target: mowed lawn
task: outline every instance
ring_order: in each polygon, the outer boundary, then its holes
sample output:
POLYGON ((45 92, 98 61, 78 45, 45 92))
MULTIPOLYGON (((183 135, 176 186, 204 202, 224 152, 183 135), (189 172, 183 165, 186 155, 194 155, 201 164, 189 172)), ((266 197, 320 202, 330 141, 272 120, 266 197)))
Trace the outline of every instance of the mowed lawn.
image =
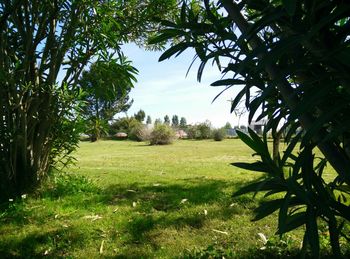
MULTIPOLYGON (((277 216, 268 217, 258 222, 252 222, 252 210, 257 206, 259 199, 248 195, 232 199, 232 193, 245 184, 260 177, 262 174, 249 172, 233 167, 230 163, 240 161, 255 161, 251 151, 238 139, 216 142, 212 140, 200 141, 181 140, 166 146, 150 146, 145 143, 125 141, 114 141, 82 142, 76 154, 77 164, 67 169, 67 174, 56 174, 34 195, 30 195, 21 201, 15 201, 11 207, 0 214, 0 258, 32 257, 99 258, 182 258, 212 246, 216 249, 230 249, 236 257, 245 257, 249 255, 258 255, 263 243, 257 233, 262 233, 268 238, 272 237, 276 230, 277 216)), ((293 236, 297 247, 299 241, 293 236)))

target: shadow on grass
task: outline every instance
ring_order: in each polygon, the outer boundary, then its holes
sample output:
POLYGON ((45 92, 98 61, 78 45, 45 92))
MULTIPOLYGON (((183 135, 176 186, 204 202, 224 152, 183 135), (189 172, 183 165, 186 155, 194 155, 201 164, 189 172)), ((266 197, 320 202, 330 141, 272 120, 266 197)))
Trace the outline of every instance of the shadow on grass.
POLYGON ((70 227, 69 229, 61 228, 49 231, 32 232, 21 239, 14 236, 0 243, 0 258, 42 258, 46 256, 53 258, 66 258, 71 252, 73 250, 78 248, 83 249, 86 237, 77 229, 70 227))
MULTIPOLYGON (((130 213, 122 224, 121 229, 125 236, 124 244, 131 247, 146 244, 152 246, 154 250, 158 250, 158 244, 148 235, 152 230, 173 227, 178 229, 185 228, 201 229, 208 218, 202 213, 203 209, 215 205, 216 211, 209 216, 212 218, 228 219, 235 214, 247 213, 248 208, 255 207, 257 202, 246 196, 233 200, 227 190, 237 188, 243 184, 201 178, 181 180, 174 184, 161 183, 149 184, 136 183, 129 185, 111 185, 105 188, 99 188, 90 181, 81 177, 64 175, 57 178, 38 194, 37 199, 48 199, 52 202, 60 204, 58 206, 70 207, 74 210, 93 210, 97 204, 101 207, 106 206, 129 207, 128 213, 130 213), (238 204, 232 208, 231 203, 238 204)), ((30 232, 20 237, 15 237, 0 227, 0 235, 8 235, 0 240, 0 258, 31 258, 42 257, 47 249, 50 256, 63 257, 69 255, 72 250, 82 248, 85 240, 89 239, 89 233, 80 231, 71 226, 69 229, 61 228, 50 231, 30 232)), ((0 225, 12 224, 11 229, 22 229, 30 225, 44 225, 53 217, 45 214, 37 215, 33 212, 25 209, 24 202, 16 204, 11 208, 0 214, 0 225)), ((133 258, 133 252, 125 256, 133 258)), ((136 250, 135 258, 141 256, 136 250)))

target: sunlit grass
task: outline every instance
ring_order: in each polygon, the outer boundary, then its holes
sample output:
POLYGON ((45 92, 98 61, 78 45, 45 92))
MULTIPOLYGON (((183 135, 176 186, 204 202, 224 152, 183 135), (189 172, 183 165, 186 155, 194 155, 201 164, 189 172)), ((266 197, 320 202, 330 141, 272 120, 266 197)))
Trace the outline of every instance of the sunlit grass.
MULTIPOLYGON (((249 172, 233 167, 230 163, 240 161, 255 161, 251 151, 239 140, 226 140, 221 142, 207 141, 191 141, 187 140, 164 146, 150 146, 144 143, 124 141, 102 141, 94 143, 83 142, 76 154, 77 164, 69 169, 67 174, 55 174, 47 184, 36 195, 32 195, 21 201, 17 201, 0 215, 0 254, 4 257, 40 257, 46 255, 52 257, 95 258, 100 256, 116 258, 150 258, 171 258, 188 256, 209 246, 232 250, 237 258, 245 255, 258 256, 263 245, 257 233, 262 233, 268 237, 272 237, 276 230, 276 216, 269 217, 257 222, 252 222, 252 210, 257 206, 259 199, 254 199, 249 195, 236 198, 231 197, 232 193, 246 183, 258 178, 261 174, 249 172)), ((295 248, 299 246, 298 234, 292 234, 293 243, 290 248, 295 248)))

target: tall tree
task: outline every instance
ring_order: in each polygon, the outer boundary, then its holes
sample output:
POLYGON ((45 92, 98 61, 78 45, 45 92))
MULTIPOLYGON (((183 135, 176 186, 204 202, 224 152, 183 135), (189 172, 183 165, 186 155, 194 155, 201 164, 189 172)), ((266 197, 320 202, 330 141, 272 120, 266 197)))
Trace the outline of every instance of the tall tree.
POLYGON ((154 124, 155 126, 159 124, 162 124, 162 122, 160 118, 157 118, 154 122, 154 124))
POLYGON ((187 126, 187 121, 185 117, 181 117, 179 125, 181 129, 185 129, 187 126))
POLYGON ((78 123, 80 104, 77 100, 81 93, 77 86, 78 78, 91 60, 102 60, 107 61, 113 58, 114 54, 120 54, 120 44, 134 39, 140 43, 158 28, 158 20, 165 17, 170 18, 174 11, 174 1, 166 1, 150 0, 146 1, 98 0, 77 1, 57 0, 53 1, 23 0, 9 0, 0 2, 0 144, 0 199, 4 200, 29 190, 43 179, 51 166, 72 152, 78 141, 78 123))
POLYGON ((179 125, 179 120, 177 115, 173 115, 172 118, 172 126, 174 127, 178 127, 179 125))
POLYGON ((139 122, 143 122, 145 118, 146 114, 145 113, 141 108, 136 114, 134 114, 135 119, 139 121, 139 122))
POLYGON ((261 157, 261 161, 253 163, 234 163, 236 166, 265 173, 266 177, 241 189, 234 195, 239 195, 250 192, 267 191, 267 196, 278 192, 285 195, 264 202, 256 211, 256 219, 260 219, 279 209, 278 233, 282 234, 305 224, 305 232, 303 246, 304 251, 309 247, 313 257, 318 258, 320 253, 318 227, 320 219, 328 225, 331 246, 335 257, 341 257, 339 237, 348 235, 344 222, 350 220, 350 209, 346 204, 346 198, 350 193, 348 189, 350 182, 350 118, 349 63, 347 58, 350 54, 349 27, 350 4, 344 1, 279 1, 271 0, 241 1, 225 0, 213 1, 205 0, 203 5, 196 5, 195 9, 189 2, 183 1, 181 14, 175 23, 164 23, 169 27, 150 42, 157 42, 175 38, 174 44, 159 58, 163 60, 181 53, 188 48, 194 48, 201 63, 198 72, 198 78, 201 78, 205 65, 211 60, 218 65, 223 74, 223 78, 213 83, 212 86, 222 86, 228 89, 235 85, 244 85, 232 102, 231 112, 235 110, 243 97, 249 113, 249 123, 256 114, 258 120, 269 118, 262 139, 250 129, 248 135, 238 132, 240 138, 261 157), (271 156, 266 135, 269 130, 276 132, 288 129, 286 136, 287 149, 274 160, 271 156), (335 169, 336 174, 332 181, 325 181, 322 174, 327 162, 335 169), (324 156, 319 163, 314 154, 317 146, 324 156))
POLYGON ((224 127, 226 129, 232 129, 232 125, 228 122, 227 122, 224 127))
POLYGON ((136 76, 137 71, 125 57, 121 56, 121 58, 111 60, 107 62, 103 61, 92 64, 89 70, 84 72, 81 79, 79 81, 79 86, 84 90, 85 94, 84 100, 87 104, 84 108, 84 116, 88 126, 87 130, 90 135, 92 140, 99 140, 101 133, 106 131, 105 127, 102 126, 108 126, 108 121, 112 119, 115 114, 120 112, 124 112, 128 110, 133 103, 129 99, 128 94, 133 86, 133 81, 136 81, 135 74, 136 76))
POLYGON ((148 115, 146 120, 146 124, 152 124, 152 120, 150 115, 148 115))
POLYGON ((164 124, 169 125, 170 125, 170 119, 168 115, 165 115, 164 118, 164 124))

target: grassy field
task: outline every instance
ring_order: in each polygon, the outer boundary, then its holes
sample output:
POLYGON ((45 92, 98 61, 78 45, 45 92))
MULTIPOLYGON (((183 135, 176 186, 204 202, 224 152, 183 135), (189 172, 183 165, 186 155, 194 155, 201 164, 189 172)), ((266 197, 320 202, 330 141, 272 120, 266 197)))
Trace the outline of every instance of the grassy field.
POLYGON ((101 141, 94 143, 82 142, 76 154, 77 161, 76 165, 68 169, 66 174, 54 174, 48 182, 35 194, 14 202, 9 208, 0 214, 0 258, 32 258, 46 256, 50 257, 81 258, 178 258, 222 255, 245 258, 250 257, 269 256, 269 250, 259 250, 264 245, 257 233, 262 233, 270 239, 271 253, 278 257, 279 252, 299 247, 298 233, 291 234, 282 241, 277 240, 273 235, 276 230, 276 216, 269 217, 257 222, 252 222, 252 209, 257 206, 259 199, 246 196, 232 199, 231 194, 245 183, 258 178, 260 174, 248 172, 231 166, 231 162, 255 160, 250 151, 240 140, 226 140, 221 142, 185 140, 166 146, 150 146, 145 143, 122 141, 101 141))

